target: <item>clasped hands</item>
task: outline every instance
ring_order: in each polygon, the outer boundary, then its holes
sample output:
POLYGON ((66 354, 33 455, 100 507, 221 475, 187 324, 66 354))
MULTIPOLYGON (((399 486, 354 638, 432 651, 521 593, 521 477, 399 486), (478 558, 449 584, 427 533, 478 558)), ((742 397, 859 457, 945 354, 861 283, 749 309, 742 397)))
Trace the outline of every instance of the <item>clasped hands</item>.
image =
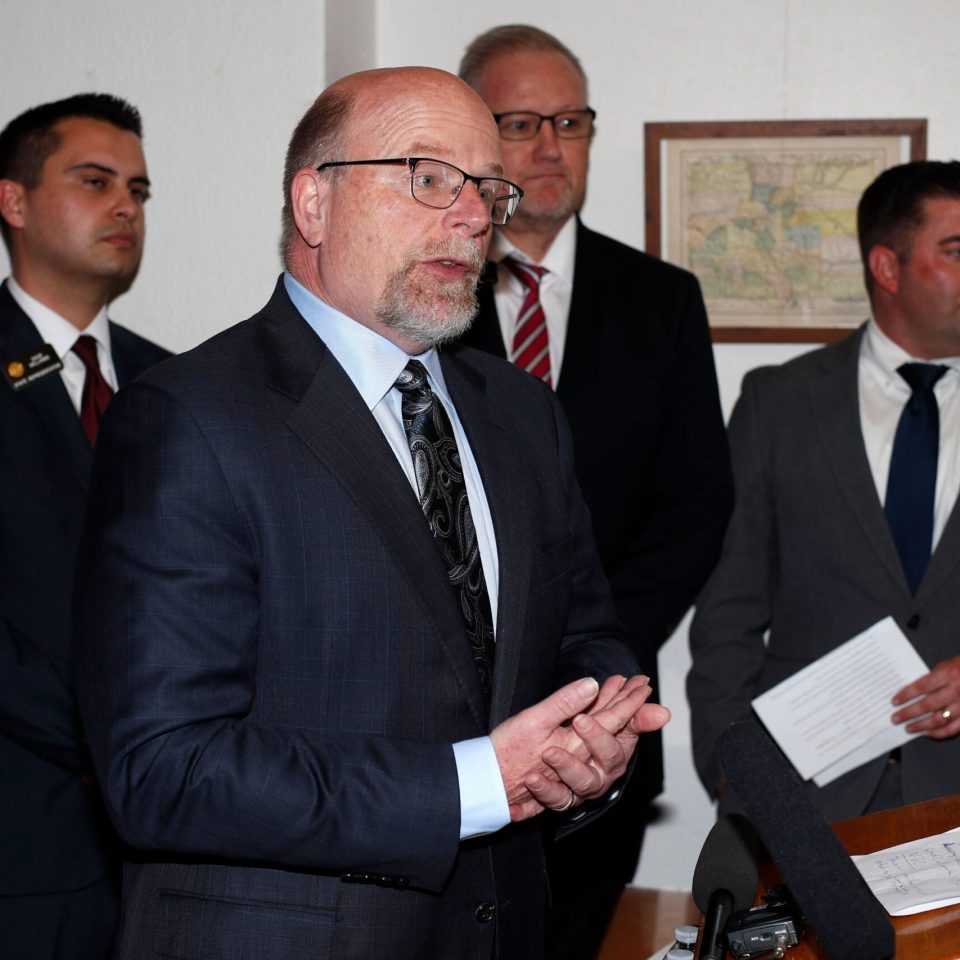
POLYGON ((547 698, 501 723, 491 734, 513 821, 525 820, 547 809, 565 810, 584 801, 603 796, 624 773, 641 734, 659 730, 671 717, 666 707, 646 702, 651 692, 647 676, 613 676, 601 686, 588 677, 566 685, 547 698))

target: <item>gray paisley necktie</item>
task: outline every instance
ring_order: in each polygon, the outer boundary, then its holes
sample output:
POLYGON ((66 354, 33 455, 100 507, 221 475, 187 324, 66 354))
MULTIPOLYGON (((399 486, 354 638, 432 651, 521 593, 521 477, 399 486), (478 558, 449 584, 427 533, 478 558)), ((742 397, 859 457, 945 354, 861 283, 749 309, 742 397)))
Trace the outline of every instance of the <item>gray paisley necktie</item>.
POLYGON ((425 368, 417 360, 410 360, 394 384, 402 395, 402 420, 412 455, 420 502, 425 516, 446 564, 449 577, 465 622, 474 660, 485 696, 490 695, 494 645, 492 617, 475 528, 468 499, 459 452, 449 419, 441 403, 430 389, 425 368))

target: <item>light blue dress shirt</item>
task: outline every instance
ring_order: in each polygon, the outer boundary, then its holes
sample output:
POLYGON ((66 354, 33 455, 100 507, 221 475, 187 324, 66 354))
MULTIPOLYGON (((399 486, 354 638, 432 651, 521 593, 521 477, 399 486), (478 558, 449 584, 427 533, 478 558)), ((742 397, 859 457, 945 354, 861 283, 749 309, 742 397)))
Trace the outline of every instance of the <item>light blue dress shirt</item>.
MULTIPOLYGON (((296 308, 333 354, 355 386, 380 427, 410 483, 413 495, 417 496, 416 478, 401 415, 401 394, 393 385, 411 357, 393 343, 371 329, 339 312, 317 297, 287 273, 284 277, 285 289, 296 308)), ((495 832, 510 822, 509 808, 498 762, 489 736, 452 744, 458 774, 461 812, 460 839, 495 832)), ((494 625, 497 617, 498 563, 493 526, 480 475, 465 433, 445 385, 437 351, 433 348, 415 357, 426 368, 431 388, 442 403, 451 421, 460 454, 472 514, 477 531, 482 564, 487 585, 494 625)))

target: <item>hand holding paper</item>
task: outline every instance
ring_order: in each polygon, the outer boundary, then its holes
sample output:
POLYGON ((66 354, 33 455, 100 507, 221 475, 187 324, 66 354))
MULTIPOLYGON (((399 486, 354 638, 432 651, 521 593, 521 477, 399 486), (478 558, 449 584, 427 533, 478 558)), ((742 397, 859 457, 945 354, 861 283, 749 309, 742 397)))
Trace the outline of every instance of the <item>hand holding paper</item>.
POLYGON ((896 712, 893 717, 895 724, 914 719, 907 727, 908 732, 924 733, 934 739, 945 739, 960 733, 960 655, 943 661, 927 674, 905 687, 895 695, 892 702, 897 705, 914 701, 905 708, 896 712))
POLYGON ((882 620, 752 701, 754 710, 804 779, 812 779, 821 787, 854 768, 901 745, 920 733, 892 722, 890 705, 895 695, 904 694, 916 680, 928 674, 928 668, 891 616, 882 620))

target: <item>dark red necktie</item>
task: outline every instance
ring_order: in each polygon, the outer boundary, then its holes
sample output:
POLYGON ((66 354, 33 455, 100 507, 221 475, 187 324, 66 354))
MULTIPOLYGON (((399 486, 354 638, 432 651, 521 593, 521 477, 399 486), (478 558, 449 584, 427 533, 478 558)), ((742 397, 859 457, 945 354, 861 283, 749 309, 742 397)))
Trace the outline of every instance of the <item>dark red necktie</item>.
POLYGON ((526 292, 514 329, 514 337, 510 357, 511 361, 546 383, 552 385, 547 327, 545 315, 539 297, 540 282, 547 269, 509 257, 502 262, 524 285, 526 292))
POLYGON ((80 335, 73 347, 73 351, 82 361, 86 370, 81 403, 80 422, 92 448, 95 444, 101 417, 114 392, 103 376, 98 362, 96 340, 88 335, 80 335))

